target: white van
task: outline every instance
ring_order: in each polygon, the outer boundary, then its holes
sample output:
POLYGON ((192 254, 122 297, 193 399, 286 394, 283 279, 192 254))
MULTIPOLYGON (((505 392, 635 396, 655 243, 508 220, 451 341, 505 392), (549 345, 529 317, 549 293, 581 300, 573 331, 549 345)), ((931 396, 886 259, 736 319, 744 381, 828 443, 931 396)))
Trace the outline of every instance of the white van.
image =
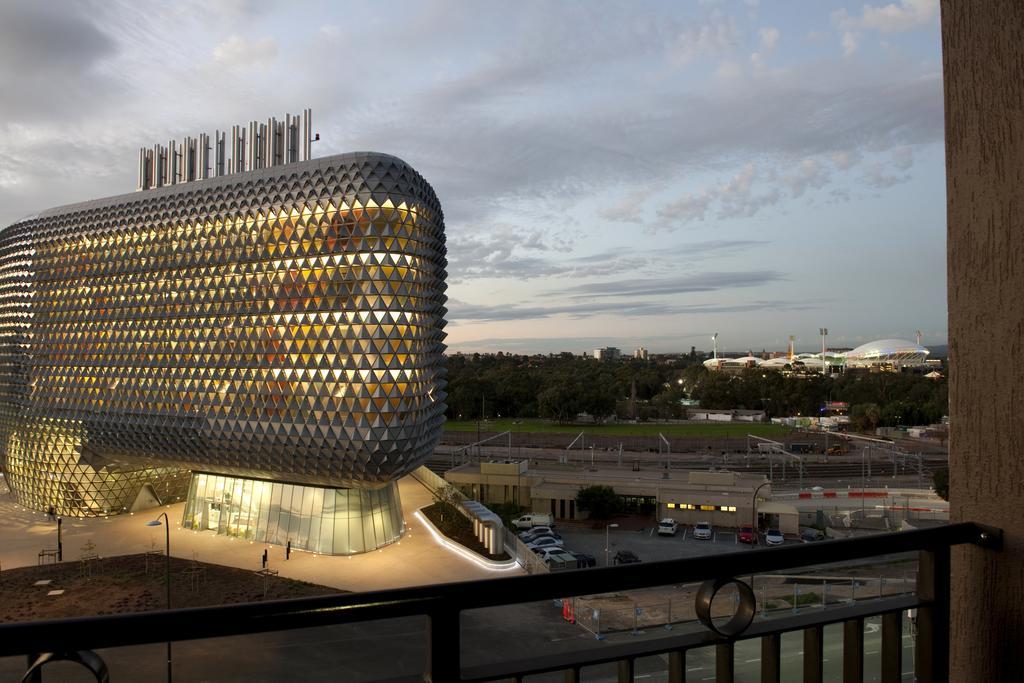
POLYGON ((513 520, 512 523, 517 529, 527 529, 536 526, 553 526, 554 520, 550 514, 531 512, 513 520))

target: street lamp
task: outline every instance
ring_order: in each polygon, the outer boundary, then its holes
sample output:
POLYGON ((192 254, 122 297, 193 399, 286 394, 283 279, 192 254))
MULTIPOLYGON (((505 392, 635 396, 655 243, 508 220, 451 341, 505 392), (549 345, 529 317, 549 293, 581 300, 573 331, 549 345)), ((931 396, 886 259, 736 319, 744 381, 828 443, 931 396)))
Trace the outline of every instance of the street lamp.
POLYGON ((758 537, 757 522, 757 493, 765 486, 770 485, 771 481, 770 480, 762 483, 755 490, 752 499, 752 545, 757 544, 758 537))
POLYGON ((612 528, 618 528, 619 525, 616 523, 611 524, 606 524, 606 545, 605 549, 606 557, 606 566, 609 566, 609 529, 612 528))
MULTIPOLYGON (((166 534, 166 571, 165 575, 166 581, 166 606, 167 610, 171 610, 171 586, 170 563, 170 538, 169 521, 166 512, 162 512, 157 518, 146 523, 146 525, 152 527, 164 525, 166 534), (159 521, 162 516, 165 522, 159 521)), ((169 639, 166 644, 167 656, 167 682, 171 683, 172 679, 172 665, 171 642, 169 639)))

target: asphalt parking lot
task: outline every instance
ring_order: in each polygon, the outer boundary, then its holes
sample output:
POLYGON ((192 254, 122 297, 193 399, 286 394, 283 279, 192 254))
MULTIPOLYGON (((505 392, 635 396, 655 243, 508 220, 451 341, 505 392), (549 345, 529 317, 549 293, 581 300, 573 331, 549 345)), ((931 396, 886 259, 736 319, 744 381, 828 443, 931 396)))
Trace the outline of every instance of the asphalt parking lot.
MULTIPOLYGON (((735 531, 731 529, 716 529, 712 540, 699 540, 692 538, 692 528, 681 525, 675 536, 659 536, 654 528, 648 528, 638 531, 612 528, 608 530, 608 544, 607 563, 610 564, 618 550, 631 550, 643 561, 655 561, 677 559, 756 549, 765 546, 752 546, 737 541, 735 531)), ((562 536, 564 546, 567 550, 591 554, 596 557, 598 567, 606 564, 605 542, 606 536, 604 530, 575 527, 556 527, 556 532, 562 536)), ((799 541, 787 539, 786 544, 799 543, 799 541)))

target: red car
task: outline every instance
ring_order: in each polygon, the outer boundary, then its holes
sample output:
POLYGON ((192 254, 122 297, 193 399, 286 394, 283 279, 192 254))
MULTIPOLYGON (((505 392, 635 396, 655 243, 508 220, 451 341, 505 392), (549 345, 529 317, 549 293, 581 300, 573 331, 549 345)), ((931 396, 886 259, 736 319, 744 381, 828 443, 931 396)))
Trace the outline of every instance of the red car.
POLYGON ((752 525, 743 525, 739 528, 738 535, 738 540, 741 542, 751 544, 755 542, 755 534, 752 525))

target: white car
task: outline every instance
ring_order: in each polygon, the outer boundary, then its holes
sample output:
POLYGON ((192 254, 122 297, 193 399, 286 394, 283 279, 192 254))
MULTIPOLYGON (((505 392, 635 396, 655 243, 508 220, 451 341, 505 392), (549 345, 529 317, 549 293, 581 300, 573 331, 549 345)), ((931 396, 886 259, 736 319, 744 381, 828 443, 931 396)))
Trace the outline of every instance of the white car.
POLYGON ((765 533, 765 540, 768 545, 780 545, 784 543, 784 537, 780 530, 771 528, 765 533))
POLYGON ((659 522, 658 529, 658 535, 669 535, 673 536, 676 534, 678 525, 676 521, 672 518, 664 518, 659 522))
POLYGON ((693 532, 693 538, 701 540, 712 540, 713 530, 709 522, 700 522, 695 525, 693 532))
POLYGON ((527 543, 539 537, 546 535, 554 535, 552 528, 548 526, 538 526, 526 531, 519 533, 520 539, 527 543))
POLYGON ((546 548, 556 547, 561 548, 563 544, 561 540, 550 537, 544 537, 526 545, 530 549, 536 551, 546 548))
POLYGON ((562 546, 551 546, 553 547, 543 548, 535 551, 540 558, 542 560, 547 563, 551 562, 554 557, 563 555, 567 552, 562 546))

